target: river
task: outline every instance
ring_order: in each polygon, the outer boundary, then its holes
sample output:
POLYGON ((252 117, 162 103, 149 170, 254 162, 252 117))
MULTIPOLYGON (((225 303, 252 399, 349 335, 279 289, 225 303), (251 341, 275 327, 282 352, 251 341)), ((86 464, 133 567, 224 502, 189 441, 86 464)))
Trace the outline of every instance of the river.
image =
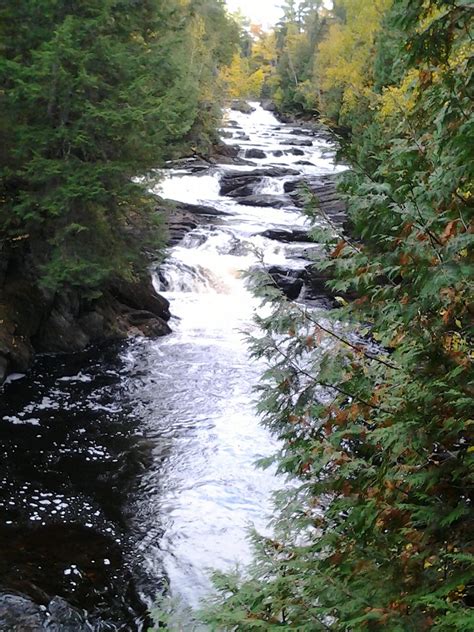
POLYGON ((156 594, 165 590, 184 606, 195 607, 210 590, 209 568, 228 569, 251 559, 247 536, 250 525, 266 530, 272 491, 283 484, 272 471, 255 469, 254 461, 275 451, 275 442, 257 422, 253 389, 263 368, 249 359, 242 332, 251 330, 257 304, 246 288, 241 272, 262 264, 297 270, 306 267, 308 243, 284 243, 262 236, 263 231, 302 229, 306 220, 290 203, 280 208, 250 206, 235 198, 219 194, 222 175, 278 166, 296 170, 290 175, 260 178, 252 193, 283 197, 285 182, 305 175, 322 176, 336 172, 333 145, 309 131, 282 124, 257 104, 252 114, 229 111, 223 132, 229 144, 239 144, 243 159, 249 150, 261 149, 261 158, 252 158, 253 165, 220 165, 194 173, 190 168, 169 170, 156 190, 160 195, 180 202, 205 204, 225 213, 215 218, 208 217, 171 249, 155 278, 156 288, 171 301, 173 334, 156 340, 136 339, 72 355, 40 357, 28 376, 13 375, 4 389, 0 406, 1 483, 0 574, 2 588, 27 594, 40 604, 56 593, 102 622, 95 630, 143 630, 146 626, 142 604, 151 605, 156 594))

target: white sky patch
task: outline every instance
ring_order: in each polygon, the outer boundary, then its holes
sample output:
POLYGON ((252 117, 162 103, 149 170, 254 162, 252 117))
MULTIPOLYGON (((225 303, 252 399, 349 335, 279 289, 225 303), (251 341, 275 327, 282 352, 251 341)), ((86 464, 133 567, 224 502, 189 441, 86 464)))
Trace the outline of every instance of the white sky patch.
POLYGON ((282 17, 281 0, 226 0, 228 6, 231 12, 239 10, 254 23, 258 23, 268 27, 273 25, 282 17))

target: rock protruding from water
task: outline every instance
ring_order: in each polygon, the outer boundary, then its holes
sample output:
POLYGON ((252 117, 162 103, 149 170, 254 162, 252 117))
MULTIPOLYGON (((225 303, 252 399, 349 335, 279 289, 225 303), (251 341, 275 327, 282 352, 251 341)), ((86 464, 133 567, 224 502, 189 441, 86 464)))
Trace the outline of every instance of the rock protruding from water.
POLYGON ((245 156, 246 158, 255 159, 264 159, 266 158, 266 154, 263 150, 256 148, 250 148, 245 151, 245 156))
POLYGON ((245 114, 250 114, 254 112, 255 112, 255 108, 248 103, 247 101, 243 100, 236 99, 232 101, 230 106, 231 110, 237 111, 242 113, 245 114))
POLYGON ((267 269, 268 274, 275 285, 291 300, 296 300, 300 294, 304 284, 304 270, 296 270, 280 266, 272 266, 267 269))
POLYGON ((116 631, 118 627, 103 621, 96 623, 88 618, 84 612, 75 608, 63 599, 57 596, 52 599, 45 605, 40 605, 23 595, 11 593, 0 593, 0 630, 11 632, 40 632, 46 630, 53 632, 109 632, 116 631))
POLYGON ((281 242, 286 243, 302 243, 311 242, 311 239, 309 235, 308 231, 301 229, 278 229, 269 229, 259 234, 264 237, 281 242))
POLYGON ((229 171, 222 174, 220 182, 220 195, 231 195, 231 192, 243 186, 257 185, 263 178, 270 177, 278 178, 288 176, 294 176, 299 175, 300 171, 285 167, 274 166, 272 167, 264 167, 247 172, 237 171, 229 171))
POLYGON ((284 196, 264 194, 255 194, 250 196, 236 198, 236 202, 241 205, 247 206, 267 208, 283 208, 291 206, 290 201, 284 196))
POLYGON ((309 139, 290 139, 279 142, 282 145, 292 146, 303 147, 310 147, 313 145, 313 141, 309 139))
POLYGON ((342 227, 346 219, 346 204, 345 204, 336 188, 336 181, 333 177, 327 176, 320 177, 308 177, 295 179, 284 183, 284 191, 289 194, 294 205, 301 208, 306 204, 308 195, 312 196, 315 207, 320 210, 323 215, 336 225, 342 227))

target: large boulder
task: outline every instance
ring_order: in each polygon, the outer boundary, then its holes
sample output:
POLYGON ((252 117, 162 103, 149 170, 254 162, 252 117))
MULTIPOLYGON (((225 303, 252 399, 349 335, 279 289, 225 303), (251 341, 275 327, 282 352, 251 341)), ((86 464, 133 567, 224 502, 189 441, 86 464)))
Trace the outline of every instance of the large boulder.
POLYGON ((246 158, 255 159, 262 159, 266 158, 266 154, 263 150, 256 148, 250 148, 245 151, 245 156, 246 158))
POLYGON ((312 242, 310 237, 308 231, 301 229, 268 229, 258 234, 269 239, 270 239, 285 243, 301 243, 312 242))
POLYGON ((212 216, 216 217, 228 215, 229 214, 225 212, 208 205, 198 203, 194 203, 176 202, 175 204, 178 211, 191 213, 193 215, 197 215, 212 216))
POLYGON ((221 175, 220 184, 220 195, 229 195, 230 192, 240 187, 247 185, 256 184, 266 177, 281 177, 299 175, 298 171, 294 169, 283 167, 276 166, 272 167, 263 167, 248 172, 236 171, 231 171, 225 172, 221 175))
POLYGON ((305 154, 304 150, 295 147, 287 153, 297 156, 301 156, 305 155, 305 154))
POLYGON ((272 112, 276 112, 277 111, 277 107, 275 103, 271 100, 269 99, 265 99, 261 101, 261 106, 264 110, 272 112))
POLYGON ((226 196, 233 197, 240 197, 253 196, 256 184, 257 183, 251 183, 249 184, 244 184, 228 192, 226 196))

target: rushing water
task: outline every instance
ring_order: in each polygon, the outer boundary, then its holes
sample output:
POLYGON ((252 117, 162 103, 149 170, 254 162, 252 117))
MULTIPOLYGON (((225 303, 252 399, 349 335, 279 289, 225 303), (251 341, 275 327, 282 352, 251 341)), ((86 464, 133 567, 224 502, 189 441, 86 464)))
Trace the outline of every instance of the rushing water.
MULTIPOLYGON (((252 171, 253 166, 221 166, 196 176, 187 171, 168 171, 157 192, 173 200, 211 205, 227 214, 194 229, 170 252, 155 281, 172 305, 172 335, 156 340, 133 340, 128 343, 69 357, 40 359, 33 373, 6 386, 0 411, 0 437, 3 447, 0 542, 5 552, 14 536, 22 553, 9 552, 8 561, 0 564, 5 586, 35 596, 56 593, 108 620, 118 622, 113 629, 140 630, 144 625, 129 594, 139 592, 148 604, 164 586, 185 605, 195 606, 210 589, 208 568, 229 568, 249 561, 249 548, 246 537, 250 525, 265 530, 272 491, 282 484, 271 470, 255 470, 254 462, 276 450, 273 440, 257 421, 253 391, 262 368, 249 360, 241 331, 251 329, 256 305, 242 280, 242 273, 260 262, 300 269, 305 263, 305 244, 283 244, 260 235, 268 228, 301 228, 305 219, 291 206, 281 209, 242 206, 230 197, 219 196, 219 178, 224 170, 252 171)), ((259 166, 284 165, 310 175, 324 175, 335 171, 333 149, 324 139, 312 138, 313 144, 294 151, 293 141, 309 137, 282 124, 258 106, 252 115, 229 112, 229 144, 238 143, 243 149, 260 148, 267 156, 253 161, 259 166)), ((281 195, 286 178, 264 178, 255 186, 255 193, 281 195)))

